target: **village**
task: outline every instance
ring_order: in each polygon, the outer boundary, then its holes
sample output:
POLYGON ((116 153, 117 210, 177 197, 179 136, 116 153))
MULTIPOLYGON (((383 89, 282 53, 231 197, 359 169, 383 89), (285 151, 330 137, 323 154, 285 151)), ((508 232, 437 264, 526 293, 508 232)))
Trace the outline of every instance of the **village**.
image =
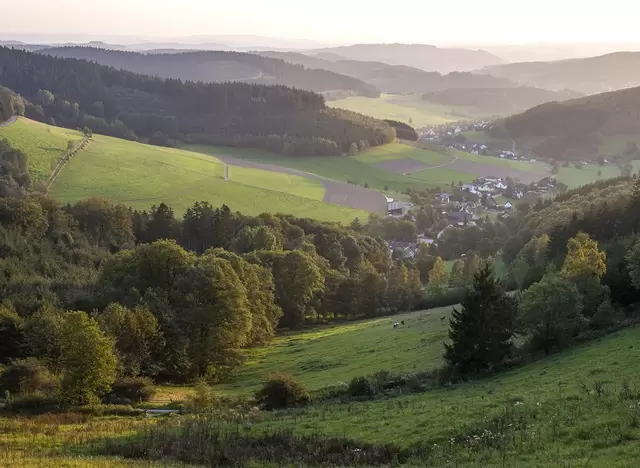
MULTIPOLYGON (((517 201, 522 201, 532 204, 542 197, 556 190, 556 179, 552 176, 548 176, 536 183, 524 184, 509 178, 481 177, 468 184, 459 183, 446 192, 431 192, 431 198, 425 202, 434 207, 439 215, 439 221, 433 225, 438 229, 418 233, 415 241, 388 241, 390 256, 400 248, 405 258, 415 258, 422 244, 437 247, 439 239, 449 230, 476 226, 488 219, 504 222, 511 217, 517 201)), ((389 217, 410 221, 417 224, 416 214, 425 203, 419 203, 416 196, 412 202, 399 201, 387 196, 387 213, 389 217)))

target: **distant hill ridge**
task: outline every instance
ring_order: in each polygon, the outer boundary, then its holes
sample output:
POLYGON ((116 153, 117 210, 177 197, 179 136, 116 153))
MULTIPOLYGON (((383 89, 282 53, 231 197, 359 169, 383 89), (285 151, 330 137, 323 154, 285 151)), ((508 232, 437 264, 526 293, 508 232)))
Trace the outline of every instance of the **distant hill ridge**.
POLYGON ((473 74, 466 72, 452 72, 444 75, 438 72, 429 72, 413 67, 405 65, 393 65, 377 61, 347 60, 343 58, 333 56, 334 60, 323 58, 327 56, 332 57, 332 54, 321 54, 313 56, 297 52, 266 51, 257 53, 263 56, 282 59, 288 62, 303 65, 309 68, 321 68, 357 78, 369 84, 386 93, 409 93, 420 94, 452 88, 499 88, 516 87, 515 83, 505 78, 497 78, 489 75, 473 74))
POLYGON ((169 53, 144 53, 89 47, 50 47, 39 52, 57 57, 82 59, 113 67, 147 75, 192 81, 213 82, 227 82, 232 81, 270 85, 280 85, 317 92, 340 90, 350 91, 354 94, 370 97, 379 97, 379 92, 375 87, 355 78, 330 71, 309 69, 288 63, 281 59, 265 57, 249 53, 222 51, 173 51, 169 53))
POLYGON ((640 52, 616 52, 600 56, 548 62, 529 62, 505 64, 485 67, 477 72, 509 79, 522 84, 556 90, 565 89, 571 89, 587 94, 592 94, 616 90, 640 85, 640 52))
POLYGON ((526 86, 507 88, 453 88, 425 94, 422 99, 436 103, 455 106, 473 106, 485 113, 492 113, 504 115, 523 111, 547 102, 560 101, 582 97, 581 93, 570 91, 554 91, 526 86))
POLYGON ((440 48, 432 45, 418 44, 361 44, 321 49, 317 49, 311 52, 318 54, 332 54, 353 60, 382 62, 393 65, 407 65, 427 71, 437 71, 441 73, 448 73, 454 71, 469 71, 489 66, 507 63, 504 59, 485 51, 457 48, 440 48))

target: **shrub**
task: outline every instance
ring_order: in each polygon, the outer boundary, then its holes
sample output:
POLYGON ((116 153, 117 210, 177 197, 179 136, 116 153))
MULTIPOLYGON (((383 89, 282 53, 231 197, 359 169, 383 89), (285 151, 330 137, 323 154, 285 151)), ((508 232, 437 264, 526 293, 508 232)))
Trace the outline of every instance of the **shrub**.
POLYGON ((34 414, 55 411, 59 406, 59 400, 54 396, 40 392, 39 392, 21 394, 8 400, 5 407, 6 411, 20 413, 27 413, 34 414))
POLYGON ((263 387, 256 393, 256 400, 268 410, 304 405, 308 403, 310 399, 309 393, 303 384, 293 376, 283 373, 274 373, 268 375, 263 387))
POLYGON ((112 386, 111 395, 117 398, 130 400, 132 402, 137 403, 150 401, 155 393, 155 389, 152 382, 149 378, 125 378, 116 381, 112 386))
POLYGON ((596 310, 595 314, 591 317, 590 322, 591 328, 599 329, 600 328, 606 328, 614 324, 616 320, 615 319, 616 312, 610 301, 607 299, 600 304, 596 310))
POLYGON ((214 409, 218 406, 219 401, 212 389, 203 378, 196 383, 195 392, 187 397, 183 407, 184 411, 195 413, 208 411, 214 409))
POLYGON ((360 397, 369 398, 374 397, 375 391, 370 381, 365 377, 356 377, 351 380, 349 387, 349 394, 353 397, 360 397))
POLYGON ((17 361, 5 369, 0 375, 0 393, 8 392, 12 395, 37 393, 35 392, 51 393, 55 391, 58 384, 57 380, 40 361, 34 358, 29 358, 17 361))

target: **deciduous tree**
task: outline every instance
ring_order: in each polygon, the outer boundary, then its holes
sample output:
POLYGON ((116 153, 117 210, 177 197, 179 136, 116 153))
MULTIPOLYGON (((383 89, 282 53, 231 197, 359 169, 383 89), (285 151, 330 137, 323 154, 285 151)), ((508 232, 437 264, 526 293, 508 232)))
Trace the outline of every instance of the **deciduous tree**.
POLYGON ((564 276, 555 274, 548 274, 539 282, 534 284, 522 293, 519 309, 519 318, 523 331, 531 335, 533 345, 549 354, 552 349, 564 347, 587 321, 582 315, 583 299, 575 284, 564 276))
POLYGON ((62 373, 62 396, 69 404, 91 404, 99 402, 101 396, 108 392, 116 377, 117 367, 117 360, 113 351, 113 342, 100 329, 96 321, 83 312, 66 312, 62 331, 61 353, 62 373))
POLYGON ((448 282, 448 275, 447 275, 445 262, 438 256, 432 269, 429 273, 429 282, 427 286, 427 290, 429 294, 434 296, 441 295, 446 287, 448 282))
POLYGON ((573 277, 591 277, 599 280, 606 272, 606 254, 598 249, 598 245, 597 241, 591 239, 589 235, 581 231, 577 236, 569 240, 567 244, 568 251, 562 268, 562 272, 567 275, 573 277))

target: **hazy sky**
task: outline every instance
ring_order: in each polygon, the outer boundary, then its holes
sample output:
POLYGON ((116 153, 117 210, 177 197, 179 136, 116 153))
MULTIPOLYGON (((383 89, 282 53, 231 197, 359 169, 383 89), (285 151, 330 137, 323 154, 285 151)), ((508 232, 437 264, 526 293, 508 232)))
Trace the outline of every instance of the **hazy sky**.
POLYGON ((637 19, 640 15, 640 2, 633 0, 538 0, 526 2, 528 6, 517 0, 408 0, 394 2, 375 0, 228 0, 223 2, 216 0, 0 0, 0 10, 6 19, 0 31, 4 37, 13 33, 59 33, 161 37, 212 34, 250 34, 277 37, 293 37, 340 43, 367 42, 468 43, 579 42, 640 42, 640 30, 637 26, 637 19))

